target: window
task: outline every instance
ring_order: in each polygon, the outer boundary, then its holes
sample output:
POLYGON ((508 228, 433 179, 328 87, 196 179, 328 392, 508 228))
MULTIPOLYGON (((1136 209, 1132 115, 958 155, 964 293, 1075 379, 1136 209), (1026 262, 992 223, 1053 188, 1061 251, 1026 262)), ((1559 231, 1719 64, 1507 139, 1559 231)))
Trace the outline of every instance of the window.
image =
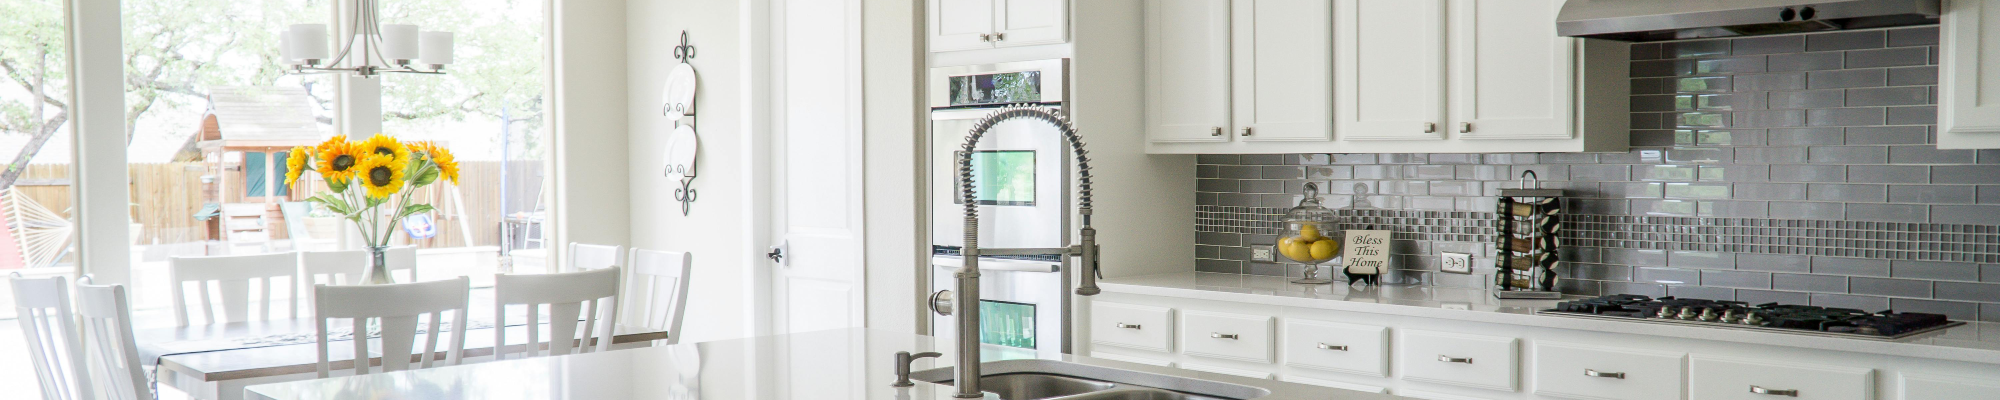
MULTIPOLYGON (((0 218, 7 222, 0 234, 0 274, 20 272, 32 277, 69 274, 75 266, 73 227, 70 220, 71 183, 71 87, 67 70, 67 50, 64 0, 0 0, 0 37, 0 157, 4 157, 5 168, 0 170, 0 218)), ((14 309, 0 310, 0 316, 10 316, 14 309)))

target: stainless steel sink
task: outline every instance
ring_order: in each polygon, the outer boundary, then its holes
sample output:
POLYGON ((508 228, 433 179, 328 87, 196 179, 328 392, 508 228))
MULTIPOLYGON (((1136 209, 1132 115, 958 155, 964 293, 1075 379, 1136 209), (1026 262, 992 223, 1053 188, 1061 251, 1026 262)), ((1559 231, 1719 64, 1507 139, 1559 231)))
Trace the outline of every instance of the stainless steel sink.
MULTIPOLYGON (((1269 390, 1255 387, 1051 360, 1009 360, 982 363, 980 369, 983 374, 980 384, 982 391, 994 393, 1004 400, 1246 400, 1269 395, 1269 390)), ((954 368, 941 368, 911 373, 911 379, 950 386, 954 378, 954 368)))

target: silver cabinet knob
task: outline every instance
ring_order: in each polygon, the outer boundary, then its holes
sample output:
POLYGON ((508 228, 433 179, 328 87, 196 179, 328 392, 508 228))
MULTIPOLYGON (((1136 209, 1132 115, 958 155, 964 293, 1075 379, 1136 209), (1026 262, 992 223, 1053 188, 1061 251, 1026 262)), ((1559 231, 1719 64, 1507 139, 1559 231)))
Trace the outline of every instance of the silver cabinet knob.
POLYGON ((1345 345, 1331 345, 1324 343, 1317 343, 1316 347, 1319 349, 1337 351, 1348 351, 1349 347, 1345 345))
POLYGON ((991 42, 995 40, 992 34, 980 34, 979 37, 982 42, 991 42))
POLYGON ((1437 129, 1436 123, 1430 123, 1428 122, 1424 124, 1424 128, 1423 133, 1435 133, 1437 129))
POLYGON ((1799 395, 1799 391, 1794 389, 1769 389, 1755 385, 1751 385, 1749 389, 1749 393, 1775 396, 1798 397, 1799 395))
POLYGON ((1608 378, 1617 379, 1625 379, 1625 373, 1619 372, 1602 372, 1591 369, 1586 369, 1583 375, 1590 377, 1608 378))
POLYGON ((1004 41, 1005 37, 1004 33, 997 33, 997 32, 992 34, 992 39, 995 41, 1004 41))
POLYGON ((1461 124, 1459 133, 1469 133, 1472 129, 1472 125, 1468 122, 1462 122, 1461 124))
POLYGON ((1443 362, 1452 363, 1473 364, 1473 358, 1462 358, 1452 357, 1444 355, 1439 355, 1438 361, 1443 362))
POLYGON ((1141 329, 1141 325, 1136 324, 1116 323, 1113 325, 1118 328, 1127 329, 1132 329, 1137 330, 1141 329))
POLYGON ((1237 340, 1240 335, 1234 334, 1211 333, 1210 338, 1237 340))
POLYGON ((1241 131, 1240 135, 1245 137, 1253 135, 1253 131, 1251 127, 1243 127, 1241 131))
POLYGON ((1221 127, 1212 127, 1211 132, 1211 136, 1216 136, 1218 137, 1223 135, 1224 129, 1221 127))

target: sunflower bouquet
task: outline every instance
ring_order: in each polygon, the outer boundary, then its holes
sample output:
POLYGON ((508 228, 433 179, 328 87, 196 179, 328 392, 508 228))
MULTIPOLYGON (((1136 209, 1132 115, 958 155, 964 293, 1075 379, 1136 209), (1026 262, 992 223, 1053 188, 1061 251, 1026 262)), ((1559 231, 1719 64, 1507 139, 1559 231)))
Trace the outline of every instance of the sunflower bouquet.
POLYGON ((434 210, 434 206, 412 202, 412 194, 418 189, 441 181, 458 182, 460 169, 451 152, 435 143, 423 141, 401 142, 379 133, 363 141, 351 141, 341 134, 315 146, 299 146, 291 149, 287 163, 286 186, 295 186, 303 173, 311 171, 322 176, 327 190, 305 200, 348 219, 357 225, 370 251, 376 256, 379 268, 381 255, 396 229, 396 223, 409 216, 434 210), (382 206, 391 206, 386 213, 382 206))

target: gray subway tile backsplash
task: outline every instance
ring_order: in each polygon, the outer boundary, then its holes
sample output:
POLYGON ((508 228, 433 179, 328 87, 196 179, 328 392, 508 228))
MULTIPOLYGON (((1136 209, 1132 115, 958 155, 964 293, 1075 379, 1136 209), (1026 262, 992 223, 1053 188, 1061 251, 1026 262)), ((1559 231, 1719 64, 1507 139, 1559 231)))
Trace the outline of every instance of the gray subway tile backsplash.
POLYGON ((1957 319, 2000 320, 2000 152, 1935 149, 1936 26, 1632 45, 1632 150, 1607 153, 1198 155, 1196 264, 1199 271, 1263 275, 1298 274, 1300 266, 1251 261, 1249 246, 1269 244, 1281 228, 1281 215, 1298 200, 1299 185, 1312 180, 1326 188, 1325 203, 1340 212, 1345 227, 1393 230, 1394 282, 1484 288, 1492 275, 1494 195, 1524 171, 1534 170, 1547 187, 1566 188, 1562 289, 1567 293, 1669 295, 1882 310, 1945 312, 1957 319), (1479 261, 1474 275, 1436 273, 1437 251, 1471 252, 1479 261))

